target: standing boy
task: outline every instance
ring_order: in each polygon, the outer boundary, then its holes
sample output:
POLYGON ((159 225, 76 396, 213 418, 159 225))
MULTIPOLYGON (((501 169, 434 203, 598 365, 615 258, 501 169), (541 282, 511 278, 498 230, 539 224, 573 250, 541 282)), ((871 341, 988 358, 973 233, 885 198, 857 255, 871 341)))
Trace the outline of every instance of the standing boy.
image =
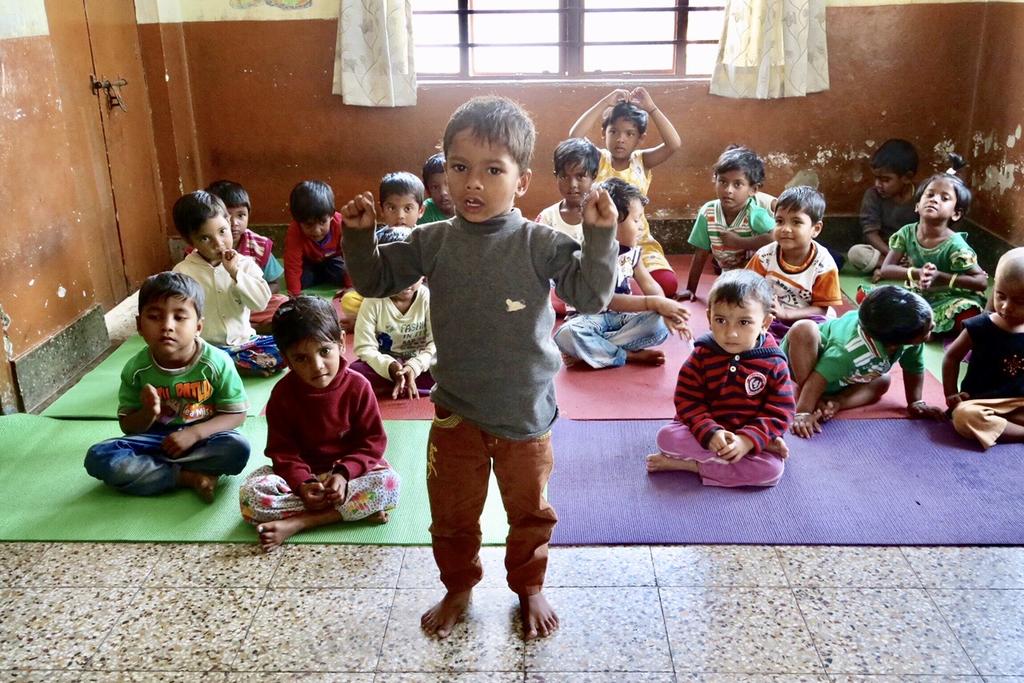
POLYGON ((118 419, 125 436, 107 440, 90 447, 85 459, 85 469, 92 476, 125 493, 152 496, 177 487, 194 488, 205 502, 212 502, 218 477, 223 474, 237 474, 244 468, 251 450, 248 441, 235 430, 244 422, 248 404, 241 380, 228 355, 199 338, 203 325, 203 291, 193 279, 180 273, 164 272, 148 277, 139 291, 137 329, 148 346, 128 361, 121 374, 118 419))
POLYGON ((501 97, 477 97, 459 107, 448 122, 443 141, 450 190, 457 210, 454 220, 418 227, 407 241, 377 247, 373 240, 374 206, 370 193, 361 194, 342 208, 346 223, 345 246, 355 284, 365 296, 388 297, 426 275, 432 291, 431 316, 437 350, 432 399, 437 406, 427 452, 428 492, 431 504, 433 552, 448 594, 422 616, 422 627, 429 633, 447 637, 467 606, 473 588, 482 578, 480 517, 486 497, 490 470, 494 467, 510 525, 505 559, 508 586, 519 595, 525 638, 547 635, 558 627, 557 616, 542 594, 549 537, 558 517, 542 495, 553 464, 550 431, 557 414, 553 380, 561 361, 550 335, 555 318, 549 302, 550 280, 555 280, 557 294, 583 312, 595 313, 606 308, 614 290, 616 212, 606 192, 599 190, 584 209, 584 247, 564 234, 521 218, 512 203, 528 189, 535 130, 531 119, 516 103, 501 97))

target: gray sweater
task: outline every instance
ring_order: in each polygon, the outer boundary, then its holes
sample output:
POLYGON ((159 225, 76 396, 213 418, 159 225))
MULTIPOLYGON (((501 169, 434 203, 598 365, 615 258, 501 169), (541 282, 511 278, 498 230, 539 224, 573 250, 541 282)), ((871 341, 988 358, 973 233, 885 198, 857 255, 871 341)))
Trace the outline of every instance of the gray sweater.
POLYGON ((436 382, 431 397, 436 404, 468 420, 487 432, 506 439, 525 440, 548 432, 557 415, 553 378, 560 366, 560 355, 551 337, 555 318, 550 302, 550 281, 554 279, 558 296, 586 314, 605 310, 613 294, 618 246, 613 230, 584 225, 584 248, 568 236, 511 212, 477 224, 458 217, 416 228, 407 241, 376 246, 373 230, 346 229, 343 233, 343 247, 349 272, 359 293, 369 298, 392 295, 426 275, 431 292, 430 316, 438 355, 432 373, 436 382))

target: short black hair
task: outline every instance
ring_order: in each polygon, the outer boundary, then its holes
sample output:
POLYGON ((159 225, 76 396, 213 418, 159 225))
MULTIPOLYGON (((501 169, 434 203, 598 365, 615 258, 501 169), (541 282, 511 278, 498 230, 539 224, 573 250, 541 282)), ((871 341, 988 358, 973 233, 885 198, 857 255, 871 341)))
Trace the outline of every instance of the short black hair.
POLYGON ((554 171, 556 176, 565 172, 568 167, 579 165, 590 178, 596 178, 600 160, 600 151, 589 139, 585 138, 569 138, 559 143, 553 153, 554 171))
POLYGON ((756 153, 746 147, 731 145, 724 150, 714 165, 713 170, 715 177, 720 176, 725 173, 738 170, 743 172, 749 184, 756 187, 762 185, 765 179, 765 168, 762 159, 758 157, 756 153))
POLYGON ((600 187, 606 190, 615 206, 618 213, 618 222, 623 222, 627 218, 629 211, 629 207, 633 200, 639 200, 642 206, 646 206, 650 200, 643 194, 639 188, 619 178, 612 177, 606 180, 601 183, 600 187))
POLYGON ((871 336, 886 345, 904 345, 918 339, 931 329, 933 318, 932 309, 926 300, 919 295, 901 287, 890 285, 874 287, 861 304, 858 315, 861 327, 871 336))
POLYGON ((602 131, 606 131, 608 126, 621 119, 625 119, 633 123, 637 128, 639 133, 643 135, 646 131, 648 124, 648 113, 631 102, 625 101, 620 101, 614 105, 602 121, 602 131))
POLYGON ((708 295, 708 304, 709 310, 716 302, 721 302, 736 306, 745 307, 750 300, 756 301, 763 309, 765 314, 770 313, 775 296, 774 288, 767 279, 755 271, 744 269, 734 269, 722 273, 714 282, 708 295))
POLYGON ((794 186, 786 189, 778 198, 775 210, 783 209, 806 213, 813 223, 818 223, 822 221, 824 216, 826 205, 824 196, 815 189, 809 186, 794 186))
POLYGON ((198 318, 202 318, 205 299, 204 291, 197 281, 185 274, 171 271, 165 271, 148 277, 143 283, 138 293, 138 309, 140 316, 147 305, 172 297, 176 297, 192 303, 196 311, 198 318))
POLYGON ((423 206, 425 190, 423 182, 417 176, 408 172, 400 171, 386 174, 382 179, 379 188, 379 201, 382 205, 386 198, 393 195, 413 195, 418 205, 423 206))
POLYGON ((300 223, 322 220, 325 216, 333 216, 336 210, 333 190, 327 183, 317 180, 306 180, 298 183, 291 191, 289 199, 289 208, 293 219, 300 223))
POLYGON ((203 224, 219 215, 228 220, 229 216, 225 203, 217 196, 205 190, 198 190, 183 195, 175 202, 172 208, 172 216, 175 227, 181 235, 187 242, 191 243, 191 236, 201 228, 203 224))
POLYGON ((879 170, 886 169, 892 171, 898 175, 916 174, 919 162, 917 151, 913 144, 906 140, 900 139, 889 139, 882 143, 870 158, 870 168, 879 170))
POLYGON ((284 302, 274 314, 272 322, 272 332, 276 346, 283 353, 287 353, 290 348, 306 339, 313 339, 324 342, 342 342, 342 333, 336 312, 327 300, 316 296, 301 295, 284 302))
POLYGON ((517 103, 509 98, 496 96, 479 96, 471 99, 456 109, 447 123, 443 138, 443 152, 447 156, 454 137, 463 130, 470 130, 475 139, 493 146, 500 145, 506 147, 521 172, 525 172, 531 164, 536 134, 534 123, 527 112, 517 103))
POLYGON ((443 152, 438 152, 427 158, 423 165, 421 174, 424 184, 428 183, 428 177, 432 175, 445 173, 445 156, 443 152))
POLYGON ((251 205, 249 196, 246 190, 239 183, 224 179, 212 182, 207 186, 206 191, 219 197, 228 209, 238 208, 243 206, 251 211, 251 205))
POLYGON ((972 193, 965 181, 955 174, 949 172, 934 174, 928 178, 919 185, 914 197, 915 205, 919 202, 928 186, 933 182, 939 180, 947 180, 953 185, 953 189, 956 196, 956 202, 955 209, 961 213, 960 217, 956 220, 950 221, 950 225, 956 224, 966 216, 970 208, 972 201, 972 193))

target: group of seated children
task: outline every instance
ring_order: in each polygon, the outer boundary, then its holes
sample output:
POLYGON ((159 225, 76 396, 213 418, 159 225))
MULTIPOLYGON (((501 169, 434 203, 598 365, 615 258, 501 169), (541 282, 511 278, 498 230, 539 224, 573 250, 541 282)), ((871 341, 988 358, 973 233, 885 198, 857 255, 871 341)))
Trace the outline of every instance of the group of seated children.
POLYGON ((248 407, 238 370, 262 374, 291 368, 274 387, 267 408, 269 466, 249 474, 240 491, 243 517, 256 526, 261 546, 270 550, 301 529, 359 518, 385 522, 398 500, 401 479, 384 458, 386 440, 376 396, 417 397, 429 391, 436 410, 425 455, 433 550, 447 595, 422 616, 425 631, 448 635, 481 577, 479 522, 493 466, 511 526, 505 555, 509 586, 519 595, 525 636, 545 635, 558 627, 557 617, 542 595, 548 540, 557 518, 543 494, 553 463, 550 431, 557 413, 553 379, 563 360, 602 369, 630 362, 665 363, 656 347, 673 332, 689 337, 689 312, 679 300, 696 298, 707 254, 721 273, 707 295, 710 332, 698 338, 678 377, 675 420, 660 431, 648 471, 687 470, 714 486, 770 486, 779 481, 788 452, 785 432, 811 438, 838 411, 877 402, 889 387, 888 369, 901 363, 910 416, 940 418, 944 412, 923 402, 923 342, 936 332, 958 335, 949 347, 942 377, 955 428, 985 445, 1024 438, 1024 249, 1009 250, 998 263, 992 312, 983 312, 987 276, 955 225, 969 209, 970 191, 953 173, 933 175, 912 195, 917 218, 881 239, 893 214, 885 203, 906 200, 914 175, 882 146, 873 161, 877 178, 864 235, 879 258, 849 257, 881 278, 903 281, 866 290, 859 309, 836 318, 841 299, 836 261, 820 243, 825 199, 810 187, 790 187, 777 199, 759 195, 765 166, 745 147, 728 147, 713 168, 717 199, 702 206, 690 238, 698 253, 683 291, 644 217, 651 170, 679 149, 679 136, 644 88, 614 91, 583 114, 553 155, 561 200, 538 217, 555 229, 524 219, 513 205, 528 189, 535 132, 528 114, 505 97, 474 98, 454 112, 444 132, 442 152, 424 165, 423 182, 409 172, 385 175, 378 197, 382 226, 371 193, 362 193, 337 211, 330 186, 306 180, 292 190, 283 271, 290 300, 273 303, 270 283, 282 274, 266 240, 247 231, 248 196, 233 182, 184 195, 173 207, 174 223, 193 250, 172 272, 151 276, 140 289, 138 329, 148 346, 123 368, 118 413, 124 436, 94 445, 85 458, 88 473, 125 492, 143 495, 189 486, 211 500, 219 474, 239 474, 248 459, 250 444, 237 432, 248 407), (341 319, 355 317, 355 363, 348 367, 338 310, 327 300, 299 294, 317 283, 358 288, 340 297, 341 319), (272 337, 257 335, 249 320, 273 306, 272 337), (603 117, 604 150, 579 136, 603 117), (650 118, 665 142, 640 149, 650 118), (579 311, 551 334, 557 308, 579 311), (966 380, 957 388, 960 361, 972 350, 966 380))

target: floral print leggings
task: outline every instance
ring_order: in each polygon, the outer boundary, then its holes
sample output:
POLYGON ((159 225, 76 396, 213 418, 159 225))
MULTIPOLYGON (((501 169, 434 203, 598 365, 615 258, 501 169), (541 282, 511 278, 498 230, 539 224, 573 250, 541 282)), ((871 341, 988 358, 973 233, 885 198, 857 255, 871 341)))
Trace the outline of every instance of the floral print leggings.
MULTIPOLYGON (((274 473, 271 466, 263 466, 250 474, 239 489, 241 511, 243 519, 251 524, 280 520, 307 512, 302 499, 292 491, 284 479, 274 473)), ((336 507, 344 522, 359 520, 381 511, 392 509, 397 506, 400 489, 400 477, 396 471, 389 467, 369 472, 348 482, 347 498, 336 507)), ((317 476, 322 481, 329 477, 329 472, 317 476)))

